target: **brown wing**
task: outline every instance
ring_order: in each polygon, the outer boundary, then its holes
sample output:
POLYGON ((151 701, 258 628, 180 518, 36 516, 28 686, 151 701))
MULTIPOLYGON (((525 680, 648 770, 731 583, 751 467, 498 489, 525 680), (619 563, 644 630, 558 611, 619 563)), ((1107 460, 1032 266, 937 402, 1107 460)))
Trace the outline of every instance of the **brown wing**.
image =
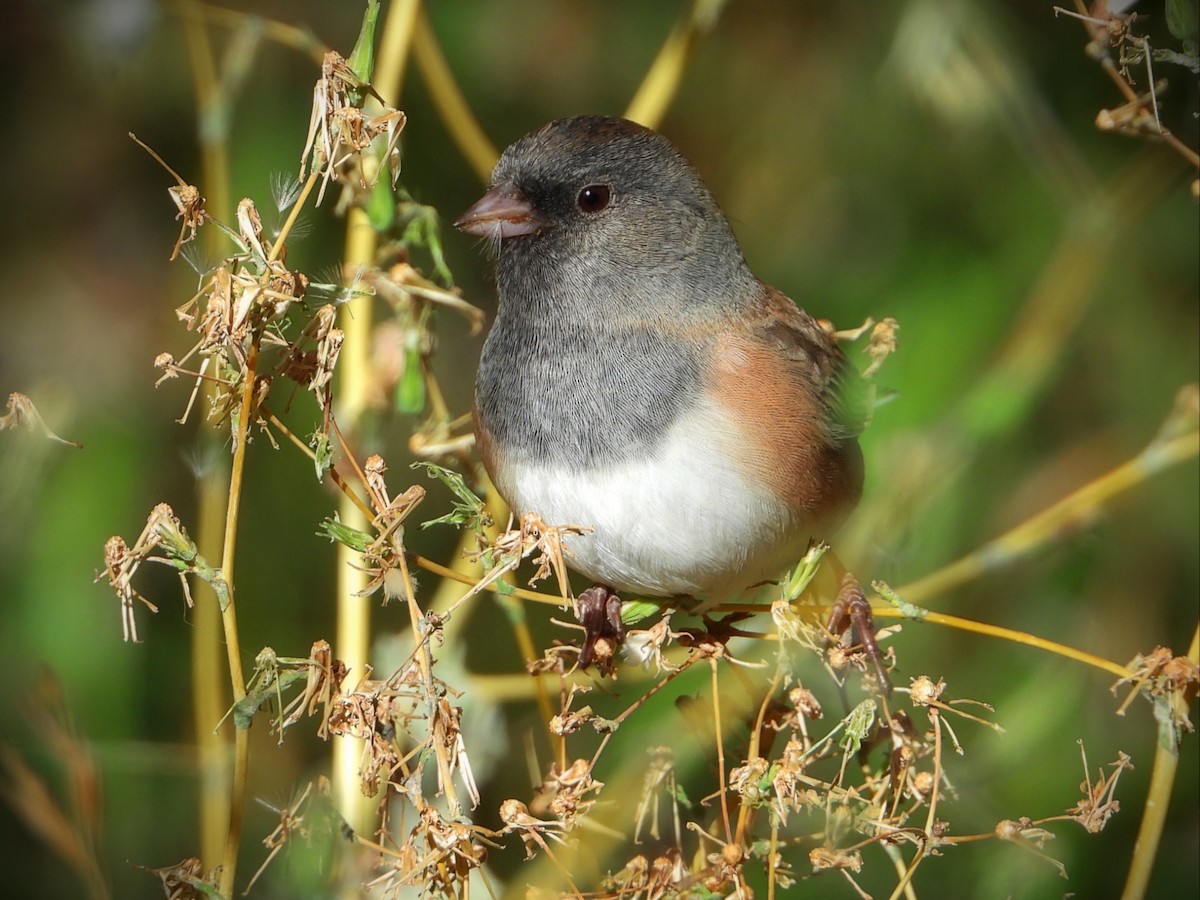
POLYGON ((833 336, 811 316, 776 289, 767 286, 760 301, 750 312, 751 328, 797 368, 796 375, 811 384, 813 391, 827 414, 828 436, 833 444, 849 441, 861 434, 869 419, 871 402, 868 384, 848 359, 833 336))
POLYGON ((862 405, 855 392, 862 381, 833 339, 818 323, 779 292, 768 289, 738 318, 737 327, 728 329, 716 340, 710 389, 712 400, 725 409, 741 435, 739 444, 729 451, 793 510, 829 527, 816 532, 824 537, 857 502, 862 486, 862 456, 855 437, 863 427, 862 405))

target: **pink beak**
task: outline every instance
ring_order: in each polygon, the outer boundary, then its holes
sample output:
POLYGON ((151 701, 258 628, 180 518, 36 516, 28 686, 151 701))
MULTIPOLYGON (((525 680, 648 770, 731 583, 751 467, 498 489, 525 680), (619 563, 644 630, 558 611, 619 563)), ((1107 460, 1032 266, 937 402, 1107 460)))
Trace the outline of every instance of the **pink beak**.
POLYGON ((539 233, 548 223, 536 212, 527 196, 513 185, 499 185, 492 188, 454 222, 454 226, 464 232, 481 237, 502 239, 539 233))

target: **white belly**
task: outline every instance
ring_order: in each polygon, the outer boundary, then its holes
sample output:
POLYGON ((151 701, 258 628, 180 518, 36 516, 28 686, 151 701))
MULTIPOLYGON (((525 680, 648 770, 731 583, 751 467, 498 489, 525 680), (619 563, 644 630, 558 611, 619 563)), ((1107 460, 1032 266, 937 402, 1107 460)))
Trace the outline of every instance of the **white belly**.
POLYGON ((748 482, 727 454, 741 438, 709 427, 719 419, 710 411, 700 411, 676 424, 654 457, 582 471, 546 466, 507 466, 495 473, 498 487, 518 512, 536 512, 549 524, 590 526, 591 534, 567 537, 565 544, 573 554, 567 562, 583 575, 621 590, 656 596, 690 595, 720 599, 772 578, 804 552, 809 536, 791 512, 762 487, 748 482))

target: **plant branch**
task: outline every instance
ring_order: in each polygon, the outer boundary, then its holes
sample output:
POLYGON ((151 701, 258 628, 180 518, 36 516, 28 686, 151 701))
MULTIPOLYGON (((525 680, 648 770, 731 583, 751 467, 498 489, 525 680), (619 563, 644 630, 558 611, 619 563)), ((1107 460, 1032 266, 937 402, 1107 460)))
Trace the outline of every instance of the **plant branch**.
MULTIPOLYGON (((1159 732, 1150 782, 1129 871, 1122 895, 1123 900, 1139 900, 1146 895, 1164 828, 1178 769, 1179 750, 1171 718, 1179 721, 1187 718, 1188 701, 1177 692, 1165 702, 1171 707, 1168 716, 1156 716, 1159 732)), ((1194 664, 1200 663, 1200 625, 1193 634, 1187 658, 1194 664)))
MULTIPOLYGON (((243 488, 246 450, 249 440, 250 423, 256 398, 255 390, 260 334, 255 331, 247 355, 231 470, 221 566, 221 574, 227 586, 226 602, 221 611, 234 704, 242 701, 247 694, 241 660, 234 583, 234 568, 240 506, 243 488)), ((247 728, 235 728, 235 761, 229 808, 229 822, 220 878, 220 893, 226 897, 232 897, 247 793, 249 733, 247 728)))
POLYGON ((1156 441, 1135 457, 1077 490, 1065 498, 964 557, 896 590, 906 601, 919 604, 952 591, 988 572, 1010 565, 1047 543, 1063 535, 1095 514, 1105 503, 1170 467, 1196 457, 1200 451, 1200 430, 1161 442, 1156 441))
POLYGON ((414 60, 424 80, 438 114, 454 142, 480 180, 487 183, 499 154, 479 123, 464 97, 442 52, 436 35, 426 13, 422 11, 417 22, 414 47, 414 60))

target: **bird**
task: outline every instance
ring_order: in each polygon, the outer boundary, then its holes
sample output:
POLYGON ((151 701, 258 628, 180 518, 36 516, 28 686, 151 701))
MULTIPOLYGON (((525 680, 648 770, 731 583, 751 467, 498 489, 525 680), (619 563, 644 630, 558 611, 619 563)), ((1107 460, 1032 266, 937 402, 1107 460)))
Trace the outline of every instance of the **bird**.
POLYGON ((666 598, 683 609, 720 602, 769 582, 802 557, 811 542, 831 538, 856 506, 863 490, 864 462, 858 439, 870 412, 866 383, 828 328, 751 272, 725 214, 695 168, 665 136, 629 120, 596 114, 557 119, 517 140, 501 154, 485 194, 453 223, 462 232, 482 239, 493 256, 499 309, 483 346, 475 387, 473 422, 483 464, 498 492, 514 512, 591 529, 564 537, 568 565, 600 587, 641 597, 666 598))

